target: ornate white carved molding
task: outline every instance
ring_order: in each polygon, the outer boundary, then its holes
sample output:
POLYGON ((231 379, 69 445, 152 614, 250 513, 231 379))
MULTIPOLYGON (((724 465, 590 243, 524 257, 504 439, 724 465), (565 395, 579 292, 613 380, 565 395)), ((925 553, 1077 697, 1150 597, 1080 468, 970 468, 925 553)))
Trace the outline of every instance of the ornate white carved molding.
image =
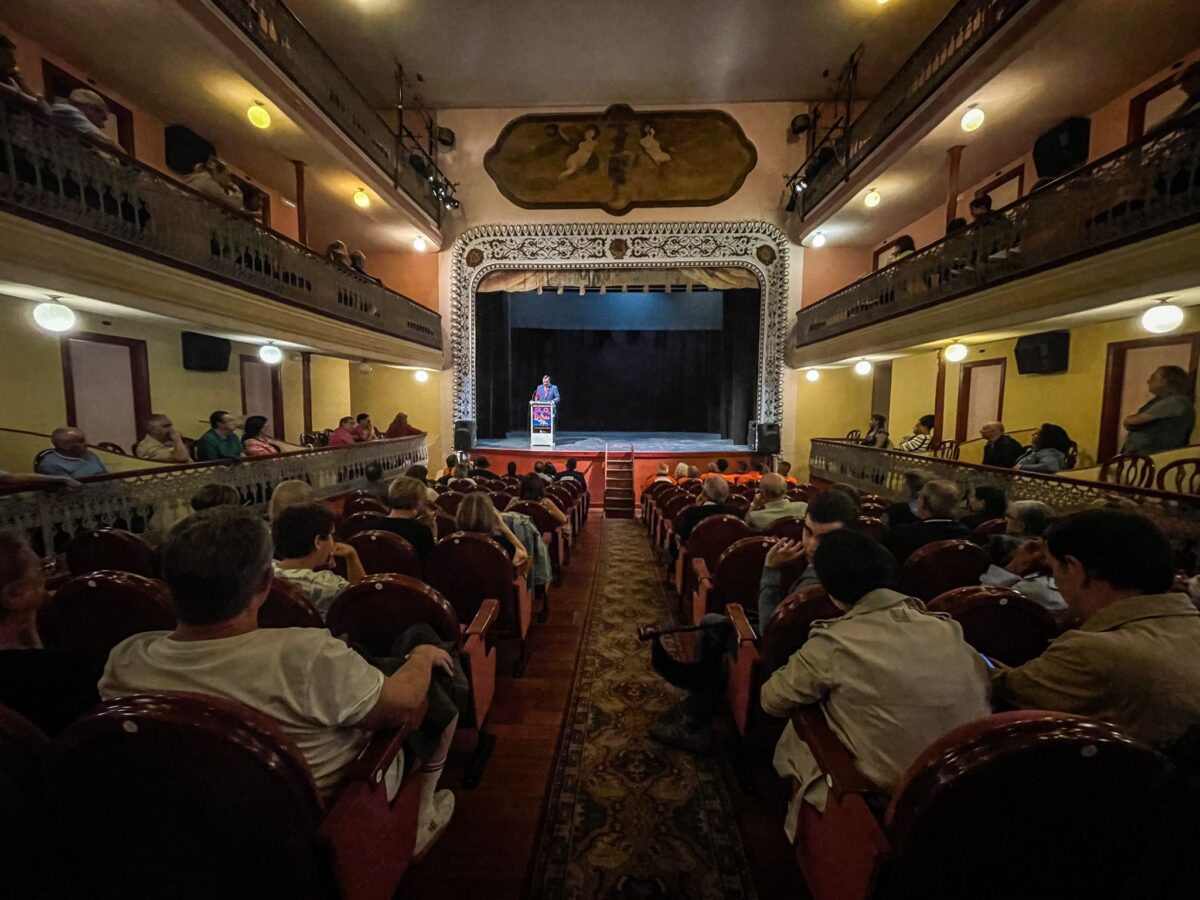
POLYGON ((780 228, 761 222, 608 223, 478 226, 462 234, 453 244, 451 264, 451 349, 453 369, 453 407, 455 420, 475 420, 476 395, 476 339, 474 298, 483 277, 496 270, 603 269, 648 269, 669 266, 722 267, 736 266, 751 270, 761 285, 758 373, 755 410, 759 422, 781 421, 784 348, 787 329, 789 244, 780 228))

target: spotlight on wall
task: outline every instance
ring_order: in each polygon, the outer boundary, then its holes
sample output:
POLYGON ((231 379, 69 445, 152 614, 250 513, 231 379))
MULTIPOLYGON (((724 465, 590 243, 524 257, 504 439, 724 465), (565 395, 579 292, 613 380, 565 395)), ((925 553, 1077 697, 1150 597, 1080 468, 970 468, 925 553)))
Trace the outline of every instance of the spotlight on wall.
POLYGON ((854 372, 861 376, 869 375, 873 369, 872 363, 869 360, 861 359, 854 364, 854 372))
POLYGON ((820 372, 816 369, 808 369, 805 373, 806 380, 810 382, 817 382, 820 378, 820 372))
POLYGON ((823 232, 817 231, 809 238, 809 246, 813 248, 821 248, 826 244, 827 239, 823 232))
POLYGON ((371 202, 370 197, 363 188, 360 188, 353 193, 353 202, 359 207, 364 209, 369 207, 371 202))
POLYGON ((265 129, 269 127, 271 123, 271 118, 269 113, 262 102, 256 100, 247 110, 247 117, 251 124, 260 129, 265 129))
POLYGON ((792 134, 798 136, 806 132, 810 129, 812 122, 810 114, 799 114, 794 116, 790 123, 790 130, 792 134))
POLYGON ((448 151, 453 150, 456 144, 456 135, 454 131, 445 127, 438 127, 435 132, 437 143, 444 149, 448 151))
POLYGON ((1141 318, 1141 325, 1146 331, 1157 334, 1168 333, 1178 328, 1182 323, 1184 316, 1183 310, 1171 303, 1169 298, 1164 298, 1144 312, 1141 318))
POLYGON ((804 177, 798 177, 793 184, 793 191, 798 194, 807 189, 808 183, 804 177))
POLYGON ((57 298, 52 298, 47 302, 40 303, 33 309, 33 317, 36 324, 44 330, 54 333, 63 333, 74 327, 76 320, 76 315, 70 308, 60 303, 54 302, 57 298))
POLYGON ((982 109, 976 104, 971 104, 961 118, 960 125, 963 131, 968 132, 973 132, 981 127, 985 119, 985 115, 982 109))
POLYGON ((428 372, 423 369, 419 369, 414 372, 414 377, 417 382, 422 383, 428 382, 429 378, 428 372))
POLYGON ((269 343, 260 347, 258 353, 260 360, 265 363, 271 365, 275 365, 281 362, 283 358, 283 353, 281 349, 273 344, 269 343))
POLYGON ((965 344, 956 341, 945 348, 943 352, 944 359, 949 362, 955 363, 960 362, 968 356, 968 349, 965 344))
POLYGON ((412 245, 414 250, 418 252, 423 252, 426 250, 428 245, 423 236, 418 236, 413 241, 412 245))
POLYGON ((866 207, 871 208, 877 207, 881 201, 881 195, 878 190, 871 188, 864 197, 863 201, 866 207))

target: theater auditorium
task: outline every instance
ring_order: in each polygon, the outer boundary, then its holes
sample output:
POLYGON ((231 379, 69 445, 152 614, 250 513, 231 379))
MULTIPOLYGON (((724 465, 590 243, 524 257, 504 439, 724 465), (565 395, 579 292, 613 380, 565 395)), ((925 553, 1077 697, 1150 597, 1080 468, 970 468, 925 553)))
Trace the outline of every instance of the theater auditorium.
POLYGON ((1170 900, 1200 897, 1200 474, 1200 5, 1192 0, 751 0, 593 0, 5 0, 0 22, 0 893, 15 900, 277 898, 292 900, 1170 900))

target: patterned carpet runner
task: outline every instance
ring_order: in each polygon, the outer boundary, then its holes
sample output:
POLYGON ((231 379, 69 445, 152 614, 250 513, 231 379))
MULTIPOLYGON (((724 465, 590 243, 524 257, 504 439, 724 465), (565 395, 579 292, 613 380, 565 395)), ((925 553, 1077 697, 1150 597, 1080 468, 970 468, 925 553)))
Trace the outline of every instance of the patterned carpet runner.
POLYGON ((680 702, 681 693, 665 683, 649 668, 649 649, 635 638, 637 625, 668 620, 672 617, 642 524, 634 520, 604 519, 601 554, 581 647, 579 663, 550 786, 532 874, 530 896, 546 900, 565 898, 754 898, 756 894, 729 797, 716 760, 665 747, 646 736, 649 725, 680 702))

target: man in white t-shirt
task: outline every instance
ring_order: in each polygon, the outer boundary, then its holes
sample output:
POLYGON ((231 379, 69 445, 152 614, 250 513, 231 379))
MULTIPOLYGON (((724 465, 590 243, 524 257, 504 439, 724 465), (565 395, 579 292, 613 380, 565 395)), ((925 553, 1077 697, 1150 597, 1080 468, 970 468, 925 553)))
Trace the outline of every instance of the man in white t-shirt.
MULTIPOLYGON (((433 645, 416 646, 402 667, 388 677, 324 629, 258 629, 257 613, 269 593, 272 576, 272 544, 266 525, 248 509, 224 506, 200 511, 175 526, 162 550, 163 577, 170 586, 178 624, 174 632, 149 632, 135 635, 113 648, 98 686, 102 698, 111 699, 143 692, 186 691, 238 701, 275 719, 303 753, 319 791, 327 800, 336 793, 348 765, 354 760, 374 730, 411 724, 428 691, 435 666, 451 674, 454 668, 448 653, 433 645)), ((421 768, 421 800, 415 858, 420 859, 448 825, 454 809, 453 793, 436 789, 457 720, 447 725, 437 746, 421 768)))

